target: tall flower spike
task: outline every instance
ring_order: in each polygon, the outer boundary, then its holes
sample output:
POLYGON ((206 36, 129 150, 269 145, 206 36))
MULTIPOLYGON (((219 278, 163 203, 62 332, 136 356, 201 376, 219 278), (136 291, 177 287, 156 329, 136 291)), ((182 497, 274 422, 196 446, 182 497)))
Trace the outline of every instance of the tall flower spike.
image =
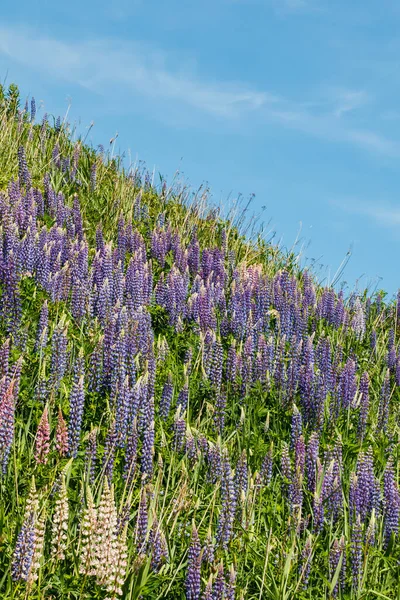
POLYGON ((27 581, 30 575, 33 560, 35 544, 35 520, 34 513, 29 513, 25 518, 21 529, 18 535, 11 565, 11 574, 14 581, 22 580, 27 581))
POLYGON ((193 523, 191 539, 188 554, 187 573, 185 583, 186 600, 199 600, 200 596, 200 591, 201 577, 200 573, 201 565, 201 546, 197 530, 193 523))
POLYGON ((69 454, 74 458, 77 456, 80 439, 80 437, 84 405, 84 379, 82 375, 78 380, 73 382, 73 384, 70 396, 70 404, 69 427, 68 436, 69 454))
POLYGON ((135 537, 137 550, 139 554, 143 553, 146 546, 146 542, 148 527, 148 519, 147 496, 147 491, 145 487, 142 489, 137 518, 135 537))
POLYGON ((22 580, 27 581, 30 576, 34 558, 36 535, 36 516, 38 508, 38 496, 36 490, 35 479, 32 480, 30 491, 26 503, 23 523, 17 538, 16 544, 13 555, 11 567, 11 576, 14 581, 22 580))
POLYGON ((35 528, 35 539, 34 550, 31 567, 29 575, 28 582, 31 584, 38 579, 38 572, 40 569, 42 561, 44 549, 44 542, 46 527, 46 513, 44 508, 40 516, 36 521, 35 528))
POLYGON ((90 576, 95 575, 96 559, 96 544, 97 512, 94 504, 92 492, 88 486, 86 493, 86 505, 83 511, 80 532, 80 546, 79 555, 80 553, 79 572, 81 575, 90 576))
POLYGON ((301 553, 301 559, 299 567, 300 575, 302 579, 302 585, 303 589, 307 589, 308 585, 311 567, 312 555, 312 538, 311 533, 307 539, 301 553))
MULTIPOLYGON (((2 468, 2 472, 5 473, 7 468, 10 453, 14 437, 15 416, 14 383, 13 380, 0 396, 0 464, 2 468)), ((6 383, 6 378, 4 377, 0 382, 0 390, 6 383)))
POLYGON ((56 432, 56 448, 59 454, 63 457, 67 455, 68 451, 68 432, 66 422, 64 418, 60 406, 58 412, 58 418, 56 432))
POLYGON ((356 521, 353 525, 352 537, 351 542, 351 563, 353 583, 353 588, 357 595, 359 589, 360 583, 362 560, 362 526, 361 522, 360 515, 357 515, 356 521))
POLYGON ((126 575, 128 551, 126 539, 127 533, 127 525, 123 530, 116 540, 114 553, 111 558, 113 562, 113 566, 107 587, 108 595, 106 600, 116 600, 118 596, 123 596, 123 591, 122 587, 124 583, 126 575))
POLYGON ((48 417, 48 407, 46 406, 43 412, 38 428, 36 438, 35 459, 37 463, 46 464, 48 459, 48 455, 50 448, 50 427, 48 417))
POLYGON ((69 506, 64 472, 61 476, 60 486, 53 515, 51 553, 52 557, 59 561, 63 560, 65 557, 65 551, 67 542, 68 532, 69 506))
POLYGON ((104 478, 104 485, 97 515, 96 538, 96 580, 99 585, 108 586, 112 580, 112 576, 114 568, 113 561, 116 553, 117 541, 116 531, 117 525, 117 514, 114 499, 113 487, 109 487, 107 478, 104 478))

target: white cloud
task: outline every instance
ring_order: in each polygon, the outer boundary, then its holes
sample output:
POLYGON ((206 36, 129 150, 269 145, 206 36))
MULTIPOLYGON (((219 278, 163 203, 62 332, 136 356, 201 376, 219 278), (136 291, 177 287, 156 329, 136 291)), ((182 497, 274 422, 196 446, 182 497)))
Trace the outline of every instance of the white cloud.
POLYGON ((379 200, 372 202, 368 200, 361 200, 358 198, 349 198, 338 200, 331 200, 331 204, 350 214, 364 216, 385 227, 389 228, 398 227, 400 224, 400 206, 396 206, 385 201, 379 200))
POLYGON ((244 82, 216 81, 199 76, 192 61, 181 56, 177 56, 160 51, 146 44, 111 40, 62 41, 44 37, 28 29, 0 27, 0 53, 32 69, 88 89, 105 97, 109 103, 115 102, 115 92, 124 99, 124 107, 142 100, 146 113, 156 106, 159 114, 167 116, 169 110, 180 111, 189 110, 189 123, 196 123, 196 116, 200 113, 225 120, 229 123, 235 120, 245 131, 250 123, 261 130, 270 126, 279 126, 327 141, 352 145, 369 152, 389 157, 400 157, 400 143, 368 129, 357 128, 351 125, 353 113, 367 102, 368 98, 364 91, 341 88, 334 89, 330 92, 314 90, 311 101, 294 101, 266 90, 258 90, 244 82))
POLYGON ((169 99, 218 116, 233 118, 248 112, 260 109, 265 103, 276 101, 272 95, 253 90, 249 86, 233 83, 214 83, 203 80, 183 67, 171 69, 167 64, 167 56, 143 44, 131 43, 122 43, 111 40, 83 41, 78 43, 60 41, 35 35, 29 30, 15 30, 0 28, 0 52, 34 69, 43 69, 60 78, 80 85, 97 92, 104 92, 112 85, 123 86, 138 94, 162 100, 169 99))

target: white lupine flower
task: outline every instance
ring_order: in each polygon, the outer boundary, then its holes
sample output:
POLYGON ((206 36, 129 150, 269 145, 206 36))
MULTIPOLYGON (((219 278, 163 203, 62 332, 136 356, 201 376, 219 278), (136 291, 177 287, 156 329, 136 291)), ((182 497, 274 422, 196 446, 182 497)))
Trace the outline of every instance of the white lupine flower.
POLYGON ((104 486, 97 513, 96 544, 95 571, 98 585, 107 586, 111 580, 115 566, 115 559, 117 552, 117 537, 116 533, 117 527, 117 513, 115 505, 113 487, 109 487, 106 477, 104 481, 104 486))
POLYGON ((96 538, 97 516, 97 511, 94 505, 93 496, 89 487, 87 490, 87 505, 83 511, 80 542, 80 559, 79 572, 83 575, 96 575, 96 538))
POLYGON ((52 556, 57 560, 63 560, 65 557, 65 550, 67 542, 68 527, 69 509, 67 493, 65 482, 65 476, 62 472, 61 479, 60 488, 57 499, 53 516, 51 552, 52 556))

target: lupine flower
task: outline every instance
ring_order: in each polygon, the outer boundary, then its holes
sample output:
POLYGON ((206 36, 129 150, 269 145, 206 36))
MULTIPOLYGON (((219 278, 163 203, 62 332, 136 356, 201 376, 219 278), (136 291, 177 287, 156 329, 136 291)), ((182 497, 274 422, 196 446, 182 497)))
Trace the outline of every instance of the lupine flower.
POLYGON ((21 183, 25 185, 27 188, 31 186, 31 176, 28 167, 26 159, 26 155, 24 147, 20 146, 18 149, 18 158, 19 176, 21 183))
POLYGON ((38 572, 41 566, 43 556, 46 526, 46 513, 44 509, 43 509, 40 517, 36 518, 35 524, 35 528, 34 539, 35 537, 34 550, 30 571, 29 573, 28 584, 32 584, 33 582, 37 581, 38 577, 38 572))
POLYGON ((352 537, 351 542, 351 561, 352 575, 353 587, 356 592, 356 594, 358 590, 360 585, 362 554, 362 528, 360 516, 361 515, 357 515, 356 521, 353 525, 352 537))
POLYGON ((154 440, 154 421, 149 426, 144 433, 143 443, 142 447, 141 468, 142 473, 151 478, 153 471, 154 440))
POLYGON ((237 502, 233 477, 228 455, 224 453, 222 460, 221 491, 221 510, 219 516, 217 528, 217 543, 226 549, 233 533, 233 526, 237 503, 237 502))
POLYGON ((68 342, 65 327, 64 329, 61 322, 55 329, 53 333, 52 340, 51 372, 53 385, 57 391, 61 381, 65 373, 67 365, 67 344, 68 342))
POLYGON ((48 455, 50 448, 50 427, 48 417, 48 407, 46 406, 42 414, 39 424, 36 436, 35 453, 35 459, 37 463, 46 464, 48 459, 48 455))
POLYGON ((400 495, 394 474, 393 463, 390 458, 386 467, 384 474, 383 499, 384 507, 384 545, 387 547, 391 538, 392 534, 397 534, 399 529, 400 505, 400 495))
POLYGON ((149 536, 148 545, 149 551, 151 554, 151 563, 150 567, 154 572, 158 572, 163 562, 167 560, 168 556, 167 544, 164 535, 160 529, 159 524, 155 517, 149 536))
POLYGON ((188 557, 187 572, 185 582, 185 591, 187 600, 200 600, 200 585, 201 581, 200 577, 201 561, 201 545, 196 527, 193 524, 192 531, 191 540, 188 553, 188 557))
POLYGON ((185 436, 186 430, 186 423, 184 419, 179 417, 179 413, 178 413, 173 426, 174 430, 174 447, 178 452, 182 450, 184 443, 185 436))
POLYGON ((0 397, 0 459, 3 473, 6 473, 10 453, 14 437, 15 404, 14 396, 15 384, 13 380, 6 388, 6 378, 4 377, 1 382, 0 390, 2 387, 4 391, 3 391, 0 397))
POLYGON ((112 557, 110 557, 113 562, 113 567, 107 584, 108 600, 116 600, 117 597, 123 595, 122 587, 125 580, 128 561, 127 563, 128 552, 126 540, 127 532, 127 525, 117 538, 115 545, 115 549, 112 557))
POLYGON ((56 432, 56 448, 58 452, 62 457, 67 455, 68 451, 68 434, 67 425, 64 418, 60 407, 59 406, 58 414, 58 418, 56 432))
POLYGON ((128 486, 132 481, 135 474, 137 462, 137 451, 138 447, 139 435, 137 429, 137 423, 135 418, 128 433, 128 438, 125 451, 125 458, 124 465, 123 476, 127 481, 128 486))
POLYGON ((90 576, 96 574, 96 546, 97 538, 96 534, 97 526, 97 512, 94 503, 92 493, 89 487, 87 487, 86 494, 86 505, 83 511, 80 530, 80 553, 79 572, 81 575, 90 576))
POLYGON ((236 573, 234 569, 233 565, 230 565, 228 580, 226 584, 225 591, 225 599, 228 600, 235 600, 236 578, 236 573))
POLYGON ((30 577, 35 552, 36 534, 36 521, 38 506, 38 497, 34 480, 33 478, 25 508, 24 519, 22 526, 17 538, 12 560, 11 569, 11 576, 14 581, 22 580, 27 582, 30 577))
POLYGON ((221 562, 218 567, 217 575, 213 586, 212 595, 212 600, 224 600, 225 597, 226 585, 224 574, 224 568, 221 562))
POLYGON ((202 561, 211 564, 214 562, 215 552, 215 548, 212 539, 211 533, 211 529, 209 529, 203 549, 202 554, 202 561))
POLYGON ((168 417, 170 409, 173 394, 173 390, 172 377, 170 373, 166 382, 164 385, 160 402, 160 408, 159 410, 161 418, 165 419, 168 417))
POLYGON ((22 527, 18 535, 12 561, 11 570, 12 578, 14 581, 23 580, 27 581, 29 578, 33 560, 35 544, 35 518, 33 513, 31 513, 25 517, 22 527))
POLYGON ((146 541, 148 529, 148 517, 147 496, 147 492, 146 488, 142 488, 141 496, 137 518, 136 527, 135 537, 137 550, 139 554, 143 552, 146 546, 146 541))
POLYGON ((312 555, 312 537, 313 536, 309 535, 302 550, 301 554, 301 558, 299 566, 299 572, 302 579, 302 585, 303 589, 307 589, 308 585, 311 567, 312 555))
POLYGON ((64 472, 61 476, 60 486, 52 519, 52 529, 51 554, 54 559, 60 561, 65 558, 65 552, 67 541, 68 531, 69 507, 64 472))
POLYGON ((113 487, 109 487, 107 478, 105 478, 103 489, 97 513, 96 533, 95 552, 96 550, 95 566, 96 580, 99 585, 108 586, 113 580, 114 565, 117 549, 117 538, 116 534, 117 520, 117 514, 114 499, 114 494, 113 487))
POLYGON ((73 382, 73 383, 70 395, 70 413, 69 417, 68 440, 69 454, 73 457, 77 456, 80 439, 84 405, 84 379, 81 375, 78 380, 73 382))
POLYGON ((340 576, 343 569, 344 562, 344 551, 342 550, 340 542, 336 539, 335 539, 329 555, 329 568, 331 581, 333 582, 333 580, 337 574, 339 568, 339 575, 334 586, 332 590, 332 595, 335 599, 338 596, 339 588, 341 584, 341 578, 340 576))

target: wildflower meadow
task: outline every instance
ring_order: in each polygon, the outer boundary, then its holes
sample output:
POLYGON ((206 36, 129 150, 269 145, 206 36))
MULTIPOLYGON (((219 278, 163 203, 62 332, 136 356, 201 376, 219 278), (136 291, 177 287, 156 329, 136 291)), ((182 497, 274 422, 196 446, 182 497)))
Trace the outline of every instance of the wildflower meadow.
POLYGON ((376 598, 400 599, 399 482, 400 384, 400 298, 391 300, 382 292, 348 292, 319 284, 311 270, 301 268, 297 256, 245 231, 245 220, 239 212, 223 215, 208 202, 206 190, 192 191, 185 186, 154 178, 144 167, 126 168, 123 160, 110 149, 90 147, 65 120, 37 113, 34 98, 23 106, 17 86, 0 90, 0 599, 180 599, 195 600, 376 598))

